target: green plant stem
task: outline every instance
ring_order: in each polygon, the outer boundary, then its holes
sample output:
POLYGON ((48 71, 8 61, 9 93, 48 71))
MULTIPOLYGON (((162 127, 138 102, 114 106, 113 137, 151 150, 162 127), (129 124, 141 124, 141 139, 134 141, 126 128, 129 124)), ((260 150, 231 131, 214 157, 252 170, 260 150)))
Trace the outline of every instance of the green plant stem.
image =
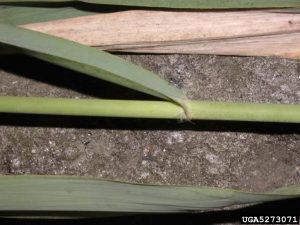
MULTIPOLYGON (((170 102, 160 101, 144 101, 122 100, 102 100, 80 99, 47 98, 33 97, 22 97, 0 96, 0 112, 5 113, 45 114, 50 115, 92 116, 115 117, 138 118, 173 119, 186 119, 183 109, 179 106, 170 102)), ((195 101, 186 101, 190 111, 190 119, 195 120, 218 120, 241 121, 279 122, 296 123, 300 123, 300 105, 270 104, 246 103, 233 103, 217 102, 195 101)))

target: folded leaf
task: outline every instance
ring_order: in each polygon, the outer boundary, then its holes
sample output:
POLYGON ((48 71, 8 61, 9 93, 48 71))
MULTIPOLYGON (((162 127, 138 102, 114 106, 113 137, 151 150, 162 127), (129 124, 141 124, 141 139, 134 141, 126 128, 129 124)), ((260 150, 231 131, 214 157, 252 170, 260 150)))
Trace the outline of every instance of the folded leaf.
POLYGON ((26 28, 71 40, 87 45, 93 46, 103 50, 112 51, 160 53, 207 54, 261 56, 275 56, 292 58, 296 58, 300 53, 300 14, 280 13, 276 13, 265 10, 210 12, 191 12, 140 10, 130 10, 118 12, 93 15, 47 22, 22 25, 26 28))

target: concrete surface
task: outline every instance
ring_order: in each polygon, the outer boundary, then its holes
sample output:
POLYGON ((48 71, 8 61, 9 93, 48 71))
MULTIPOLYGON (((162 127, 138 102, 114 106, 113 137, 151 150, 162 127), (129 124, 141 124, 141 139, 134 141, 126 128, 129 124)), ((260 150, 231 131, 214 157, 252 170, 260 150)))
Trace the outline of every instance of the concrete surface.
MULTIPOLYGON (((239 123, 205 121, 189 123, 183 123, 179 121, 110 119, 100 118, 32 116, 1 114, 0 119, 0 174, 62 174, 99 177, 143 183, 208 185, 220 187, 239 188, 244 190, 259 191, 286 185, 300 183, 300 128, 295 124, 239 123)), ((287 103, 300 104, 300 63, 292 60, 273 58, 205 56, 191 55, 120 55, 122 57, 157 73, 185 91, 189 97, 195 99, 229 101, 287 103)), ((106 98, 143 99, 149 97, 142 94, 53 66, 31 58, 18 56, 0 59, 0 95, 49 96, 80 98, 106 98)))

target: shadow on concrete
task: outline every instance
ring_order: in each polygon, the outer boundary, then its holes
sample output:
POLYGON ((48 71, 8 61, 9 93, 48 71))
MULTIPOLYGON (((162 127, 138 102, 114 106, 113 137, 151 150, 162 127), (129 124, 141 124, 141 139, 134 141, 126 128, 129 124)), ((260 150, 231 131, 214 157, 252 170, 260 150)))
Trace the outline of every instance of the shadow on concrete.
POLYGON ((172 131, 187 130, 203 131, 226 132, 244 132, 264 134, 300 134, 300 128, 298 124, 279 123, 266 123, 244 122, 213 121, 204 121, 182 122, 174 120, 135 119, 115 118, 88 117, 56 116, 35 115, 15 114, 10 114, 0 113, 0 125, 12 126, 35 127, 53 127, 72 128, 95 129, 127 130, 168 130, 172 131))
POLYGON ((18 76, 27 78, 35 81, 42 82, 59 87, 72 90, 92 97, 108 99, 125 99, 148 100, 152 100, 157 99, 149 95, 138 92, 112 83, 79 73, 33 58, 26 56, 17 55, 17 56, 9 55, 11 56, 4 56, 0 57, 0 69, 14 74, 18 76))

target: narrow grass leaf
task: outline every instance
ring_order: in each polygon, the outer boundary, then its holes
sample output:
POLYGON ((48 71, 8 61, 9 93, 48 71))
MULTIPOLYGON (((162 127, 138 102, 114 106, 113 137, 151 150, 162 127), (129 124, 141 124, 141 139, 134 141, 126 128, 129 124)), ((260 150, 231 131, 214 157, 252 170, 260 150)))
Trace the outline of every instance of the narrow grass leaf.
POLYGON ((48 35, 20 28, 5 24, 0 24, 0 43, 19 48, 21 53, 24 53, 51 63, 99 78, 133 89, 161 98, 175 102, 184 105, 185 100, 185 96, 181 90, 170 84, 153 73, 140 67, 127 62, 118 57, 102 51, 70 41, 58 38, 48 35))
POLYGON ((190 0, 186 1, 178 0, 0 0, 0 3, 13 3, 36 2, 40 3, 42 2, 46 3, 69 2, 80 2, 96 4, 110 5, 133 6, 145 7, 174 8, 179 8, 202 9, 216 9, 245 8, 275 8, 296 7, 300 7, 300 3, 299 0, 190 0))
POLYGON ((285 199, 300 197, 300 187, 299 185, 264 193, 253 193, 234 190, 208 187, 176 186, 142 185, 88 178, 49 176, 0 176, 0 209, 2 216, 7 211, 61 211, 68 212, 72 211, 83 212, 147 213, 170 213, 219 208, 236 204, 240 204, 264 202, 285 199))

